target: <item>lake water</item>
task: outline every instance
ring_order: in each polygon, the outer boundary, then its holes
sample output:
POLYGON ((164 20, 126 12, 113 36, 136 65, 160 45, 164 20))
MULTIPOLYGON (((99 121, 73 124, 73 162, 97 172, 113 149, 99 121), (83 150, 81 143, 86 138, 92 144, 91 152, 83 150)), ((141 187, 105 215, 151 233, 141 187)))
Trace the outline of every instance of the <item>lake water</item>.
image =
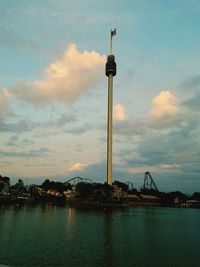
POLYGON ((177 267, 193 267, 200 266, 200 210, 190 209, 156 208, 134 207, 110 211, 81 210, 66 206, 40 205, 35 206, 24 206, 20 207, 10 206, 6 206, 0 207, 0 264, 18 267, 35 267, 39 266, 44 267, 67 267, 130 267, 164 266, 177 267))

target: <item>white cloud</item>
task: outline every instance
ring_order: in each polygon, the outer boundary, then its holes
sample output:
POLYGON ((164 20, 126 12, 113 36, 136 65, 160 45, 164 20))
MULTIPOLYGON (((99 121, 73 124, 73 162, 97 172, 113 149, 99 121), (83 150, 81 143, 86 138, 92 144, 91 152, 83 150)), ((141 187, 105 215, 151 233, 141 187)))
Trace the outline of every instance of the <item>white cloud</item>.
POLYGON ((117 104, 114 108, 114 112, 113 114, 114 120, 121 121, 127 120, 126 119, 125 109, 124 106, 121 104, 117 104))
POLYGON ((85 167, 89 166, 87 164, 83 164, 83 163, 78 162, 74 164, 69 168, 70 173, 71 172, 76 171, 83 171, 81 170, 85 169, 85 167))
POLYGON ((63 56, 60 60, 54 62, 48 66, 44 72, 44 80, 26 81, 22 81, 17 83, 9 88, 8 89, 10 93, 19 99, 23 101, 29 102, 33 104, 39 105, 47 103, 51 101, 73 102, 77 98, 86 91, 92 88, 100 81, 103 76, 103 69, 105 62, 105 56, 100 55, 94 51, 89 52, 87 51, 79 52, 75 44, 70 44, 66 50, 63 56))
POLYGON ((166 91, 162 91, 159 95, 153 98, 152 103, 153 106, 151 111, 150 111, 148 115, 150 119, 158 119, 162 117, 171 116, 176 116, 179 111, 179 109, 177 105, 175 96, 169 91, 167 89, 166 91))
POLYGON ((180 165, 178 164, 162 164, 160 165, 161 169, 175 169, 180 168, 180 165))
POLYGON ((181 167, 177 164, 158 164, 160 165, 152 166, 140 166, 132 167, 128 168, 128 173, 135 174, 142 174, 146 172, 147 171, 157 173, 159 173, 166 170, 172 170, 180 168, 181 167))

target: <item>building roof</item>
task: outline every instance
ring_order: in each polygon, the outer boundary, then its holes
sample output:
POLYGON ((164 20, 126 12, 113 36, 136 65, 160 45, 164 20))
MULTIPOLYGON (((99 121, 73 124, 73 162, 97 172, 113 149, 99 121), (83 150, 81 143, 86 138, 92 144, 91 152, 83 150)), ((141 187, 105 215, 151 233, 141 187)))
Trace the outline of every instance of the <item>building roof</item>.
POLYGON ((140 197, 137 195, 133 194, 129 194, 128 193, 127 198, 134 199, 138 199, 140 197))
POLYGON ((141 198, 146 199, 155 200, 159 200, 159 198, 155 196, 151 195, 148 195, 140 194, 141 198))

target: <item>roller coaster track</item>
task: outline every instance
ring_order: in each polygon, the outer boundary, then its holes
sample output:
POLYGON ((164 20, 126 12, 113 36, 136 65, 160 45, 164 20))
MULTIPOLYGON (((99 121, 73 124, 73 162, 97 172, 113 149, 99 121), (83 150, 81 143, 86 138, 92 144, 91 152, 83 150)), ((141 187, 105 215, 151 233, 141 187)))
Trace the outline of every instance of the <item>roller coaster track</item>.
POLYGON ((73 184, 74 185, 80 183, 80 182, 93 183, 91 179, 78 177, 73 177, 75 178, 72 178, 68 180, 65 182, 64 183, 65 185, 69 184, 73 184))

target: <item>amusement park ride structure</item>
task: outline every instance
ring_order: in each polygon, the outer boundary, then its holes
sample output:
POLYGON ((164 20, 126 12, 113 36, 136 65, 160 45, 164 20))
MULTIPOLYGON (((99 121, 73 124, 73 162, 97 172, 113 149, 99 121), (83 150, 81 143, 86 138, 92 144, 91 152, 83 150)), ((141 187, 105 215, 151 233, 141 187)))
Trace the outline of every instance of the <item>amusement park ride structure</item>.
POLYGON ((144 183, 142 189, 150 190, 154 190, 159 191, 158 188, 155 183, 150 173, 151 172, 146 171, 148 172, 145 172, 144 177, 144 183))
MULTIPOLYGON (((149 171, 148 171, 144 173, 144 182, 142 188, 142 189, 147 190, 152 190, 159 191, 159 190, 149 171)), ((70 179, 63 183, 66 185, 71 184, 71 185, 75 185, 79 183, 94 183, 91 179, 79 177, 75 177, 71 179, 70 179)), ((135 187, 134 186, 133 182, 129 181, 126 182, 129 190, 131 190, 135 187)))
POLYGON ((113 78, 116 74, 116 68, 115 57, 112 53, 112 39, 115 34, 116 36, 116 29, 112 30, 111 29, 110 40, 110 55, 108 55, 107 60, 107 62, 105 68, 105 73, 108 78, 108 103, 107 132, 107 184, 112 185, 112 134, 113 106, 113 78))

